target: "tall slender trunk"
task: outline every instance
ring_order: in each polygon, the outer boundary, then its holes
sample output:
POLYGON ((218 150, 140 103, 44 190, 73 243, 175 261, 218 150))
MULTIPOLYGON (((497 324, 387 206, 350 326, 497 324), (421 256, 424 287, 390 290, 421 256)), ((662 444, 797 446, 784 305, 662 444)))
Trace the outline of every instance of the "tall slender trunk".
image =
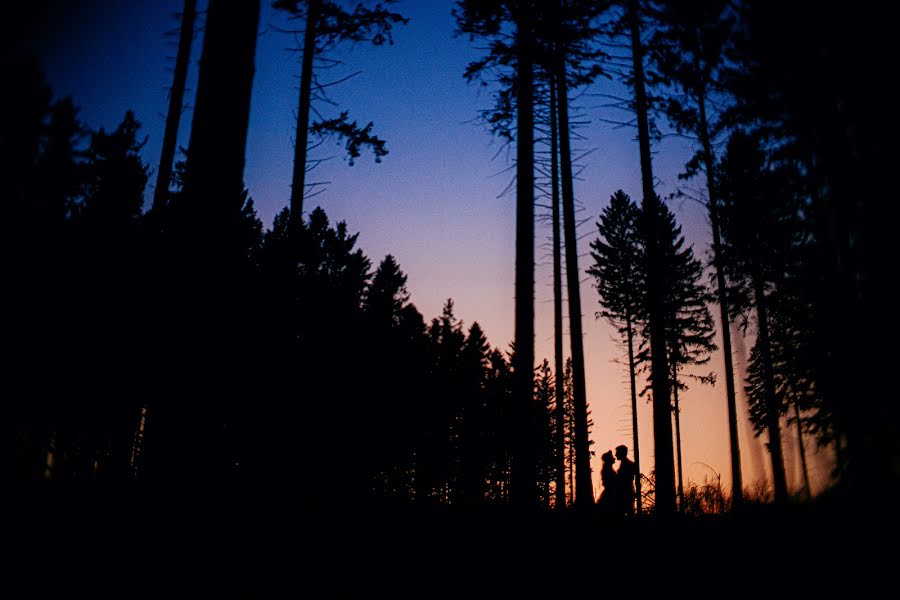
POLYGON ((671 412, 668 385, 668 374, 662 300, 659 237, 659 221, 658 200, 654 191, 650 147, 648 109, 643 70, 643 53, 638 0, 632 0, 630 5, 631 37, 633 56, 635 107, 637 117, 642 179, 644 225, 647 254, 647 283, 651 360, 651 384, 653 396, 654 445, 656 482, 655 495, 655 510, 657 515, 664 516, 675 513, 675 483, 671 412))
POLYGON ((533 59, 531 48, 531 17, 526 7, 519 18, 518 31, 519 54, 517 64, 517 192, 515 290, 515 341, 513 394, 515 423, 512 481, 512 502, 521 507, 537 506, 536 476, 532 412, 533 406, 534 334, 534 121, 533 59))
POLYGON ((290 203, 290 216, 292 225, 296 226, 302 221, 303 202, 305 194, 305 179, 307 160, 307 153, 312 76, 315 49, 316 33, 321 7, 321 0, 308 0, 302 60, 299 102, 296 127, 292 184, 290 203))
POLYGON ((171 348, 172 371, 182 375, 164 376, 160 383, 172 394, 149 405, 148 427, 154 432, 147 437, 147 476, 184 483, 235 476, 234 451, 236 413, 232 390, 226 389, 236 380, 234 339, 242 339, 235 298, 241 293, 234 267, 240 259, 240 247, 233 242, 244 200, 243 177, 260 7, 260 0, 210 0, 207 12, 184 184, 185 210, 176 222, 177 259, 168 263, 185 298, 161 334, 178 330, 179 348, 171 348), (221 323, 238 323, 225 330, 221 323))
POLYGON ((775 503, 784 504, 787 500, 787 488, 780 428, 780 415, 775 387, 773 366, 772 365, 770 336, 768 327, 767 304, 761 273, 754 273, 753 278, 754 293, 757 311, 758 329, 758 342, 763 365, 763 375, 768 417, 767 422, 769 433, 769 449, 772 463, 775 503))
POLYGON ((675 437, 676 445, 677 469, 677 488, 679 508, 683 513, 685 505, 683 478, 682 448, 680 430, 680 411, 678 390, 677 368, 673 365, 673 370, 672 393, 674 404, 675 437))
POLYGON ((180 35, 172 86, 170 90, 169 101, 157 180, 152 204, 153 210, 160 210, 165 204, 170 184, 185 89, 193 37, 196 14, 196 0, 185 0, 180 31, 180 35))
POLYGON ((577 240, 575 221, 573 180, 569 131, 567 87, 565 64, 561 59, 556 79, 559 125, 559 137, 564 231, 571 351, 573 370, 573 385, 575 417, 576 481, 577 486, 576 501, 580 507, 593 506, 593 491, 591 473, 587 410, 580 287, 577 240))
POLYGON ((805 493, 807 500, 811 499, 811 488, 808 471, 802 426, 801 416, 798 405, 794 401, 794 409, 797 428, 798 441, 801 463, 802 473, 804 484, 805 493))
MULTIPOLYGON (((829 217, 833 214, 821 192, 821 187, 824 183, 820 174, 819 161, 815 153, 811 151, 806 161, 808 181, 814 214, 819 216, 814 220, 816 245, 816 275, 814 279, 813 298, 820 301, 815 302, 813 312, 816 354, 818 359, 817 378, 817 390, 825 402, 834 397, 830 391, 829 379, 836 370, 833 354, 827 351, 834 341, 832 327, 834 314, 831 310, 833 299, 829 284, 831 279, 832 253, 836 248, 835 244, 829 242, 832 240, 833 219, 829 217)), ((847 456, 841 440, 841 429, 835 429, 833 433, 833 442, 835 454, 835 473, 838 480, 844 480, 846 474, 847 456)), ((833 426, 839 423, 836 415, 832 418, 833 426)))
MULTIPOLYGON (((568 489, 568 503, 570 507, 574 504, 575 496, 575 483, 574 460, 574 450, 570 448, 568 455, 567 453, 569 486, 568 489)), ((573 441, 575 436, 570 436, 573 441)))
POLYGON ((560 211, 558 146, 556 90, 551 77, 550 97, 551 151, 551 181, 553 265, 554 329, 554 356, 557 433, 557 448, 559 459, 556 487, 556 504, 560 509, 565 507, 565 419, 563 335, 562 299, 560 228, 560 211))
POLYGON ((640 467, 640 451, 638 429, 636 382, 635 363, 633 345, 633 338, 634 336, 631 318, 626 319, 626 326, 628 350, 629 373, 631 397, 632 427, 635 464, 635 485, 637 504, 637 515, 642 514, 641 468, 640 467))
POLYGON ((260 4, 260 0, 244 0, 238 3, 227 0, 211 0, 208 8, 195 105, 189 146, 188 175, 185 192, 194 200, 214 207, 224 203, 228 210, 240 210, 245 150, 249 117, 260 4))
POLYGON ((715 165, 712 150, 705 105, 705 95, 701 94, 698 99, 700 122, 699 136, 701 141, 707 178, 708 192, 708 206, 713 238, 713 262, 716 273, 717 295, 720 312, 723 357, 725 362, 726 399, 727 403, 731 460, 732 484, 732 506, 738 508, 742 505, 743 499, 742 473, 738 432, 735 387, 728 300, 726 290, 726 282, 722 252, 717 190, 714 172, 715 165))

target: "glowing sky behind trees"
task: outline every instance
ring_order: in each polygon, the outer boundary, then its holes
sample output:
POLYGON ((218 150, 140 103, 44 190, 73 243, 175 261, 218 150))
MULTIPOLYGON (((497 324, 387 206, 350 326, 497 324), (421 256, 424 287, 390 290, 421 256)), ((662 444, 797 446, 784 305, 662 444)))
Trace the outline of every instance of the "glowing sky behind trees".
MULTIPOLYGON (((493 345, 506 349, 513 335, 514 194, 500 195, 510 182, 513 147, 508 152, 474 119, 491 103, 490 89, 468 84, 461 77, 467 62, 482 54, 474 43, 453 36, 452 0, 406 0, 397 7, 411 22, 395 31, 395 46, 361 46, 331 55, 347 64, 321 76, 325 82, 361 70, 362 74, 329 90, 332 99, 362 123, 374 121, 376 134, 386 140, 390 154, 378 165, 365 153, 351 168, 341 154, 342 148, 327 142, 313 152, 312 158, 333 157, 311 172, 307 181, 328 181, 322 193, 305 202, 307 210, 321 205, 333 220, 347 220, 350 230, 360 232, 359 245, 375 263, 391 252, 407 274, 412 300, 428 320, 439 313, 446 298, 454 299, 457 316, 467 325, 478 320, 493 345)), ((181 0, 133 1, 106 3, 94 1, 59 5, 33 40, 56 97, 72 94, 83 121, 91 127, 115 128, 127 109, 134 109, 148 136, 143 155, 154 171, 157 167, 177 38, 163 35, 179 26, 174 14, 181 9, 181 0)), ((575 192, 582 209, 580 239, 588 399, 593 418, 594 486, 599 486, 599 454, 621 443, 632 446, 626 370, 613 328, 594 318, 598 296, 586 274, 589 241, 596 236, 595 220, 617 188, 640 200, 640 172, 634 130, 601 122, 600 118, 627 120, 628 115, 599 107, 607 101, 593 94, 625 94, 624 87, 603 79, 572 103, 590 123, 579 129, 576 149, 588 151, 575 192)), ((292 25, 263 2, 244 178, 266 227, 289 200, 299 73, 299 42, 276 29, 292 25)), ((730 486, 724 377, 713 388, 694 383, 681 399, 685 478, 698 482, 717 471, 730 486)), ((536 358, 553 360, 552 301, 549 220, 537 222, 536 316, 536 358)), ((676 177, 688 154, 688 141, 668 136, 653 149, 657 190, 664 198, 679 186, 703 192, 703 181, 680 182, 676 177)), ((741 383, 738 395, 745 486, 762 477, 769 465, 761 441, 751 437, 741 383)), ((698 256, 706 257, 710 236, 704 208, 688 199, 669 202, 698 256)), ((202 31, 195 40, 186 96, 190 104, 182 120, 178 144, 187 146, 202 31)), ((650 405, 639 400, 643 473, 653 469, 650 405)), ((784 432, 787 479, 792 491, 800 486, 795 428, 784 432)), ((825 450, 810 456, 810 472, 815 492, 829 476, 825 450)), ((743 364, 752 341, 735 336, 736 378, 743 380, 743 364)), ((720 374, 723 357, 715 355, 709 366, 720 374)), ((319 102, 322 114, 335 116, 338 109, 319 102)))

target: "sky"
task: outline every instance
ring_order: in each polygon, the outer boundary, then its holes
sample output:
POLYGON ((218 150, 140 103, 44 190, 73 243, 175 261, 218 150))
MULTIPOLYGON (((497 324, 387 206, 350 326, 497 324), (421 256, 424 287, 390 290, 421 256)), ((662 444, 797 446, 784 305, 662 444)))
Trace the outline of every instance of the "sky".
MULTIPOLYGON (((515 194, 503 193, 510 182, 510 152, 477 121, 478 112, 491 104, 490 89, 467 83, 462 75, 467 63, 481 55, 478 44, 454 35, 451 0, 401 0, 397 7, 411 22, 395 31, 393 45, 352 47, 331 54, 345 63, 320 77, 327 82, 361 70, 360 74, 328 91, 335 106, 319 102, 317 108, 327 117, 345 109, 362 124, 374 122, 374 132, 387 142, 389 153, 379 165, 366 153, 350 166, 338 146, 326 141, 311 158, 327 159, 308 176, 308 181, 328 182, 321 193, 305 203, 306 211, 321 205, 333 221, 344 220, 359 237, 359 245, 375 264, 386 254, 393 254, 406 274, 412 300, 427 319, 438 315, 449 297, 466 327, 477 320, 493 345, 505 349, 513 338, 515 194)), ((135 112, 147 137, 142 156, 155 172, 158 163, 176 49, 181 0, 59 3, 33 35, 33 42, 56 97, 72 95, 84 124, 113 130, 129 108, 135 112)), ((625 118, 605 107, 597 94, 624 94, 622 85, 603 79, 572 100, 588 123, 578 130, 577 153, 591 151, 582 160, 575 193, 582 208, 579 245, 587 391, 593 423, 595 489, 599 486, 599 455, 621 443, 632 449, 630 405, 624 350, 613 327, 595 318, 599 296, 585 272, 598 216, 618 188, 640 201, 640 164, 634 130, 600 121, 625 118)), ((264 0, 261 14, 244 179, 265 226, 289 202, 300 67, 299 41, 281 30, 292 26, 264 0)), ((719 374, 716 386, 693 384, 680 398, 685 481, 720 478, 727 488, 731 479, 722 354, 717 352, 708 366, 719 374)), ((550 224, 539 219, 536 225, 536 359, 553 361, 552 274, 549 252, 550 224)), ((679 182, 677 175, 690 154, 690 141, 667 136, 654 147, 653 165, 657 192, 664 198, 680 187, 704 193, 702 181, 679 182)), ((749 424, 743 390, 739 389, 738 407, 744 486, 767 479, 768 455, 749 424)), ((697 256, 707 257, 711 235, 704 207, 688 199, 669 202, 697 256)), ((194 40, 179 145, 187 146, 203 31, 194 40)), ((639 430, 643 473, 652 470, 653 444, 650 405, 639 398, 639 430)), ((784 434, 788 484, 793 491, 801 485, 795 429, 784 434)), ((829 456, 807 443, 814 492, 829 480, 829 456)), ((739 381, 752 341, 734 330, 734 355, 739 381)))

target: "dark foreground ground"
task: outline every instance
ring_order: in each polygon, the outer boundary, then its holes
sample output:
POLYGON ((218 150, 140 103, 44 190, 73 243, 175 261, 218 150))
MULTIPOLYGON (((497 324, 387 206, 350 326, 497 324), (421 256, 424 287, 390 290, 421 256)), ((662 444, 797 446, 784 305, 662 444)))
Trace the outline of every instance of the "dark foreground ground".
POLYGON ((592 515, 385 508, 302 508, 300 503, 231 493, 201 494, 152 494, 130 490, 48 488, 24 494, 8 489, 0 500, 3 556, 0 598, 209 598, 510 597, 514 595, 564 597, 585 593, 592 597, 738 597, 767 598, 896 597, 900 578, 900 555, 895 505, 857 509, 853 503, 832 499, 780 510, 759 506, 734 515, 662 522, 648 517, 609 524, 592 515))

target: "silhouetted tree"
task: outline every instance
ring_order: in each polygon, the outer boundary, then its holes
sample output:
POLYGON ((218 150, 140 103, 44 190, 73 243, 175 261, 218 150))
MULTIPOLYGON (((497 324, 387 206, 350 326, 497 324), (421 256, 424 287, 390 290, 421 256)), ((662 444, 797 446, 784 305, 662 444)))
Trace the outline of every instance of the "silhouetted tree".
POLYGON ((181 18, 180 34, 172 85, 169 91, 169 104, 166 116, 166 122, 161 151, 160 160, 153 200, 153 209, 159 209, 166 201, 168 195, 176 147, 181 114, 183 110, 183 101, 194 31, 194 26, 196 15, 196 0, 185 0, 181 18))
POLYGON ((476 321, 469 329, 460 357, 461 413, 462 425, 460 430, 461 438, 461 489, 463 501, 472 507, 483 503, 485 493, 483 488, 485 479, 484 458, 484 380, 490 347, 482 330, 476 321))
POLYGON ((259 0, 249 0, 237 3, 221 0, 211 0, 207 12, 200 71, 189 146, 184 192, 193 202, 211 206, 213 211, 220 213, 240 210, 247 131, 249 116, 260 5, 259 0))
POLYGON ((465 76, 470 82, 485 70, 513 65, 514 76, 507 76, 514 81, 516 120, 516 213, 515 350, 513 366, 514 388, 514 413, 513 494, 514 502, 522 506, 531 506, 536 503, 535 472, 535 442, 532 433, 534 342, 534 65, 536 56, 535 37, 536 16, 534 2, 522 0, 460 0, 454 11, 458 30, 472 39, 481 38, 492 41, 489 52, 484 58, 468 64, 465 76), (514 27, 515 34, 507 34, 508 27, 514 27))
POLYGON ((642 205, 642 224, 646 255, 647 314, 650 342, 653 407, 655 471, 655 514, 664 516, 675 512, 675 487, 674 458, 672 452, 672 425, 669 401, 669 364, 666 353, 665 322, 662 253, 659 242, 663 225, 659 222, 658 197, 654 190, 650 137, 649 105, 645 77, 643 32, 644 18, 641 0, 628 0, 620 26, 629 36, 632 53, 632 67, 630 82, 634 94, 632 105, 637 118, 643 200, 642 205))
POLYGON ((561 462, 556 456, 557 452, 555 418, 555 384, 549 362, 545 359, 538 368, 535 383, 535 426, 537 430, 537 437, 540 442, 539 451, 537 455, 538 490, 540 506, 549 507, 553 505, 555 498, 553 487, 558 478, 557 471, 561 462))
POLYGON ((408 501, 413 498, 412 476, 415 457, 415 440, 413 436, 416 426, 417 403, 421 402, 420 395, 424 387, 427 364, 423 359, 424 323, 420 314, 409 302, 409 294, 406 288, 406 277, 392 255, 387 255, 376 270, 365 293, 364 308, 367 319, 367 332, 362 342, 364 346, 363 363, 360 374, 367 382, 366 416, 370 451, 367 455, 371 460, 369 468, 375 497, 388 500, 408 501))
POLYGON ((884 397, 880 379, 846 377, 846 373, 889 372, 893 364, 889 354, 860 352, 859 348, 878 347, 882 340, 896 338, 896 321, 881 319, 895 304, 891 278, 880 275, 891 271, 896 253, 896 205, 882 201, 894 192, 892 153, 885 151, 885 140, 895 139, 896 122, 882 117, 891 110, 892 96, 888 80, 881 76, 882 64, 872 58, 889 54, 893 25, 887 19, 872 19, 869 12, 835 5, 823 6, 804 0, 785 5, 753 2, 739 3, 739 29, 729 61, 734 67, 727 87, 737 100, 730 117, 764 137, 766 146, 790 157, 802 170, 809 188, 809 224, 815 240, 809 262, 813 276, 805 282, 813 298, 815 371, 823 408, 819 419, 831 419, 844 482, 865 502, 890 488, 895 493, 900 487, 900 476, 889 466, 900 458, 900 417, 897 403, 877 400, 884 397))
POLYGON ((637 513, 642 513, 642 500, 640 475, 640 446, 638 437, 635 340, 645 316, 645 260, 640 225, 640 208, 621 190, 611 196, 610 203, 603 211, 597 224, 599 237, 591 242, 593 264, 587 272, 594 277, 602 310, 596 314, 610 321, 626 340, 631 399, 632 435, 636 474, 637 513))
POLYGON ((576 485, 577 474, 575 469, 576 455, 575 410, 572 380, 572 362, 570 356, 566 361, 563 380, 565 415, 564 427, 565 435, 565 460, 568 478, 567 497, 569 506, 575 506, 577 490, 576 485))
POLYGON ((722 223, 729 277, 733 283, 735 311, 751 306, 755 309, 757 337, 754 346, 761 376, 760 394, 752 397, 759 402, 756 412, 768 431, 776 502, 786 502, 787 494, 779 421, 784 409, 777 395, 773 364, 771 320, 769 309, 769 297, 772 287, 780 281, 780 270, 790 243, 791 230, 787 224, 792 208, 789 193, 779 185, 757 140, 741 132, 735 132, 729 140, 727 150, 720 166, 720 181, 723 215, 722 223))
POLYGON ((152 274, 165 288, 152 293, 168 292, 182 299, 179 305, 160 310, 151 338, 160 355, 153 362, 161 376, 152 382, 151 404, 148 408, 145 461, 149 478, 161 481, 199 484, 204 481, 238 478, 242 469, 238 451, 242 390, 253 389, 242 347, 253 342, 254 325, 241 315, 255 303, 252 255, 259 242, 261 228, 250 197, 242 184, 260 5, 258 0, 235 3, 222 0, 211 0, 208 7, 194 112, 186 165, 174 178, 181 187, 172 194, 164 215, 156 215, 162 235, 152 274))
POLYGON ((484 451, 485 455, 487 496, 488 500, 495 503, 508 503, 510 499, 510 483, 512 447, 511 414, 513 404, 512 387, 512 373, 509 362, 503 352, 495 348, 488 355, 488 363, 484 381, 485 401, 484 434, 484 451))
POLYGON ((393 4, 395 0, 384 0, 370 8, 359 2, 351 12, 332 0, 276 0, 272 5, 277 9, 287 12, 292 20, 300 18, 304 20, 302 59, 290 207, 293 218, 300 222, 303 210, 303 202, 306 191, 305 175, 310 167, 308 159, 308 134, 312 133, 322 138, 332 135, 344 140, 351 165, 360 154, 360 148, 364 146, 371 148, 378 163, 387 152, 384 141, 371 134, 373 123, 360 127, 356 121, 350 122, 348 112, 342 111, 339 117, 331 119, 322 118, 310 123, 310 112, 314 94, 322 95, 327 85, 318 80, 315 72, 316 58, 343 43, 355 43, 370 42, 377 46, 387 42, 393 44, 392 32, 394 25, 407 23, 408 19, 387 9, 385 5, 393 4))
POLYGON ((555 435, 557 445, 556 456, 558 460, 555 493, 555 508, 562 509, 566 507, 565 484, 565 433, 564 429, 565 415, 563 386, 558 384, 563 381, 564 371, 562 275, 561 258, 561 222, 560 207, 558 137, 557 133, 558 123, 556 95, 556 88, 551 82, 549 111, 550 121, 551 182, 551 208, 553 283, 554 360, 555 402, 554 420, 557 428, 555 435))
POLYGON ((650 57, 658 74, 674 86, 677 94, 669 97, 663 107, 668 119, 678 132, 695 138, 700 146, 687 163, 681 178, 692 178, 702 171, 706 174, 707 203, 712 233, 712 251, 720 313, 725 382, 729 421, 733 501, 738 507, 741 503, 742 481, 733 367, 725 273, 722 255, 718 196, 715 179, 716 163, 713 142, 723 125, 709 113, 710 106, 715 106, 715 97, 721 88, 722 71, 734 24, 734 16, 729 2, 721 0, 705 0, 698 2, 656 2, 659 24, 651 48, 650 57))
POLYGON ((605 9, 606 3, 594 3, 566 0, 558 0, 553 8, 543 14, 545 67, 550 76, 550 84, 554 86, 554 98, 557 111, 563 211, 563 227, 566 252, 566 268, 573 381, 576 411, 576 441, 579 496, 588 507, 593 505, 588 427, 580 283, 575 215, 574 182, 570 133, 569 104, 569 86, 578 87, 592 82, 601 72, 597 59, 602 55, 593 42, 599 32, 593 23, 599 14, 605 9))
MULTIPOLYGON (((713 340, 715 333, 714 323, 707 303, 712 299, 702 282, 703 276, 703 265, 694 257, 692 246, 685 247, 685 241, 674 215, 663 203, 659 202, 659 220, 662 224, 660 244, 664 266, 662 274, 663 278, 666 344, 670 370, 670 384, 675 424, 677 461, 678 491, 680 506, 684 507, 684 487, 681 449, 679 392, 688 389, 679 373, 686 367, 706 365, 716 347, 713 340)), ((650 365, 652 378, 652 362, 649 357, 650 349, 645 325, 642 348, 638 356, 639 361, 650 365)), ((699 375, 691 373, 686 376, 708 384, 715 383, 714 373, 699 375)))

